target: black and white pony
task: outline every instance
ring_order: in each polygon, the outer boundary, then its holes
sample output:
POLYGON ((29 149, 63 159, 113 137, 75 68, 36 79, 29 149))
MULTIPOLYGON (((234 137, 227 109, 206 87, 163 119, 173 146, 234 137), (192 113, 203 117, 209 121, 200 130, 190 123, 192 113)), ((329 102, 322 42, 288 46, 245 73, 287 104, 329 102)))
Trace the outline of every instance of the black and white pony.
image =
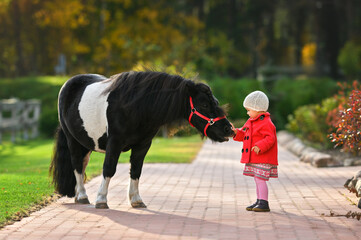
POLYGON ((190 81, 179 76, 158 72, 147 71, 145 72, 126 72, 107 78, 101 75, 91 74, 77 75, 68 80, 61 88, 58 98, 58 110, 60 125, 57 132, 54 154, 50 168, 56 191, 63 196, 75 197, 75 202, 88 204, 89 200, 84 187, 84 174, 92 151, 103 152, 105 156, 103 167, 103 177, 96 201, 96 208, 108 208, 107 197, 109 183, 115 172, 119 157, 122 152, 131 150, 130 163, 130 181, 128 191, 129 202, 134 207, 146 207, 139 194, 139 181, 144 159, 159 128, 163 125, 184 119, 213 141, 222 142, 227 140, 233 134, 230 123, 225 117, 224 111, 218 106, 218 102, 207 85, 190 81))

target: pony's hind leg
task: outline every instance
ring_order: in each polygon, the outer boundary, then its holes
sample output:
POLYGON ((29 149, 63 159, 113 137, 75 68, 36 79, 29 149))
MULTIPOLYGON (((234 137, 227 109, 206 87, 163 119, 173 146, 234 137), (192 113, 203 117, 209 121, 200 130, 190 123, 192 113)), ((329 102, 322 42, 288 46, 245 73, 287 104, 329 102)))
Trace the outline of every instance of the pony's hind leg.
POLYGON ((143 165, 144 158, 146 155, 151 145, 151 142, 148 143, 143 145, 135 146, 132 149, 130 160, 131 164, 130 175, 130 181, 128 191, 128 196, 129 202, 133 208, 146 208, 146 206, 143 202, 141 196, 140 198, 139 189, 139 180, 141 173, 143 165))
POLYGON ((91 151, 89 151, 85 157, 83 159, 83 164, 82 173, 78 173, 77 170, 74 170, 74 172, 76 179, 76 183, 77 181, 75 192, 76 192, 75 201, 76 203, 85 204, 90 204, 84 185, 85 179, 85 170, 88 164, 90 157, 91 151))
POLYGON ((76 179, 75 194, 75 203, 88 204, 89 204, 89 202, 84 185, 85 173, 85 169, 89 160, 91 151, 83 146, 75 139, 67 133, 68 139, 68 144, 70 152, 71 158, 72 166, 74 170, 74 174, 76 179))

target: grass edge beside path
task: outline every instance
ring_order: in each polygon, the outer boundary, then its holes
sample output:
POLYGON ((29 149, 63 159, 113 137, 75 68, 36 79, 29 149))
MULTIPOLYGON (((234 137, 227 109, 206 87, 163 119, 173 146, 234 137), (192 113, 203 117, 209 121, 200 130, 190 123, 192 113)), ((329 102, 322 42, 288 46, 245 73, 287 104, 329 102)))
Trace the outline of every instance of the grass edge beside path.
MULTIPOLYGON (((55 193, 48 174, 48 170, 52 154, 53 146, 53 140, 43 140, 34 140, 14 145, 10 143, 5 143, 0 146, 0 229, 21 219, 28 216, 33 212, 37 211, 61 197, 55 193)), ((203 139, 198 135, 187 137, 176 137, 167 139, 161 138, 155 138, 145 160, 145 164, 150 163, 189 163, 193 161, 203 144, 203 139)), ((88 166, 86 170, 88 178, 88 181, 92 178, 101 174, 104 156, 104 154, 93 152, 88 166)), ((126 153, 122 153, 118 163, 129 163, 130 151, 126 153)))

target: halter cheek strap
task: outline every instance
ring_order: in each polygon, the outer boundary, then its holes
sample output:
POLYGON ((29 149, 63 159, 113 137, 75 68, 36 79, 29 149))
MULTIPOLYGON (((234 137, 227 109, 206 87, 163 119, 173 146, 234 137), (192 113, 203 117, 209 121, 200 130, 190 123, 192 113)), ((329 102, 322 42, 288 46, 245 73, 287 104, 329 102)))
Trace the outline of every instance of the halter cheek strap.
POLYGON ((191 112, 188 120, 191 126, 194 127, 194 126, 191 122, 191 120, 194 114, 195 114, 203 119, 207 121, 207 123, 204 128, 204 135, 207 136, 207 135, 206 131, 208 127, 212 125, 216 122, 227 117, 224 117, 226 116, 214 118, 209 118, 205 116, 200 113, 195 109, 192 101, 192 97, 190 97, 190 102, 191 112))

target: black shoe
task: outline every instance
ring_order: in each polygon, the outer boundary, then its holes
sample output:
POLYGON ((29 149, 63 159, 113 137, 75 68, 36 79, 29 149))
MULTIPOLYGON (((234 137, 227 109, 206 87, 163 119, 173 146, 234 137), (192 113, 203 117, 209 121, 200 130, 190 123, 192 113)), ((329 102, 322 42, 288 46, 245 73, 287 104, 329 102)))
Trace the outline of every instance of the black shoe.
POLYGON ((256 212, 269 212, 270 210, 269 206, 268 201, 264 200, 260 199, 262 200, 259 200, 259 202, 252 210, 256 212))
POLYGON ((246 208, 247 211, 252 211, 255 206, 259 203, 259 199, 257 199, 257 201, 251 205, 246 208))

